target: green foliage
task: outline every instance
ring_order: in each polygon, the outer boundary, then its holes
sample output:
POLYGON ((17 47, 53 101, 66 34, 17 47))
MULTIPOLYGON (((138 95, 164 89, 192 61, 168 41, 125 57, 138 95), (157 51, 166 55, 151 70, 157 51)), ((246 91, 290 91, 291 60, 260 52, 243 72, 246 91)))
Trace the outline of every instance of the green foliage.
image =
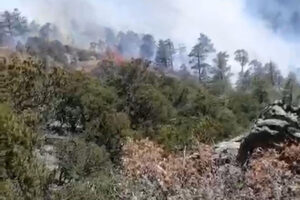
POLYGON ((184 126, 174 125, 163 125, 158 129, 158 133, 156 137, 154 137, 158 142, 164 145, 167 149, 172 150, 182 150, 185 146, 191 147, 194 141, 192 140, 196 138, 194 138, 190 127, 186 127, 190 129, 183 129, 184 126))
POLYGON ((213 119, 209 117, 204 117, 200 122, 196 123, 193 129, 193 133, 196 137, 198 141, 203 143, 210 144, 215 142, 218 141, 219 138, 221 138, 222 130, 222 126, 217 120, 213 120, 213 119))
POLYGON ((172 107, 171 104, 165 96, 158 90, 152 86, 148 84, 144 84, 146 85, 140 85, 135 92, 134 95, 133 101, 130 108, 130 115, 133 123, 138 124, 142 124, 146 122, 150 123, 153 125, 166 122, 172 117, 173 113, 172 107))
POLYGON ((204 62, 209 54, 215 51, 214 46, 210 39, 205 35, 201 33, 197 43, 192 49, 189 55, 190 59, 191 58, 190 62, 192 65, 192 69, 196 70, 198 74, 199 81, 206 81, 207 77, 208 79, 208 74, 207 69, 210 65, 204 62))
POLYGON ((233 113, 229 109, 224 108, 224 110, 220 110, 220 114, 219 112, 215 119, 209 116, 203 117, 181 117, 175 120, 173 120, 171 124, 167 125, 163 125, 159 127, 156 134, 153 138, 170 150, 182 150, 185 148, 191 149, 199 143, 203 143, 210 144, 217 142, 229 137, 239 134, 240 129, 237 124, 236 119, 233 113))
POLYGON ((210 116, 215 117, 218 111, 218 109, 221 105, 222 102, 217 98, 208 93, 206 90, 202 89, 197 89, 192 95, 191 93, 191 98, 189 103, 186 108, 182 113, 184 115, 186 115, 199 116, 197 117, 209 115, 210 116))
POLYGON ((261 104, 271 103, 270 102, 270 96, 269 91, 268 93, 270 87, 269 87, 267 82, 263 80, 257 79, 256 78, 253 82, 253 89, 252 94, 255 99, 261 104))
POLYGON ((240 63, 241 67, 241 72, 240 72, 242 76, 244 73, 244 66, 249 62, 249 58, 248 53, 246 50, 242 49, 237 49, 239 50, 236 50, 234 54, 235 54, 235 60, 240 63))
MULTIPOLYGON (((13 88, 18 92, 10 94, 15 101, 14 108, 22 113, 38 114, 42 126, 47 125, 46 127, 56 133, 68 135, 80 135, 88 141, 95 143, 100 146, 105 146, 113 159, 118 158, 121 148, 122 140, 126 137, 135 137, 139 138, 145 136, 154 138, 172 149, 181 149, 186 145, 192 144, 191 140, 198 140, 208 142, 215 142, 221 139, 235 135, 240 131, 246 128, 256 116, 261 104, 259 100, 263 93, 259 89, 266 88, 257 86, 257 90, 253 90, 253 94, 242 94, 223 90, 224 83, 222 82, 219 90, 217 82, 209 85, 209 90, 194 82, 186 81, 157 74, 148 70, 148 64, 140 60, 133 60, 119 67, 112 63, 103 62, 96 71, 101 80, 81 72, 68 71, 64 69, 54 68, 48 71, 44 70, 42 65, 36 63, 32 61, 16 62, 10 68, 15 69, 25 69, 20 71, 12 70, 11 77, 14 81, 13 88), (211 124, 212 128, 208 128, 206 124, 211 124), (30 88, 25 85, 35 86, 30 88), (22 84, 23 80, 27 84, 22 84), (200 139, 203 135, 204 139, 200 139)), ((216 61, 216 69, 226 69, 226 55, 221 53, 216 61)), ((230 73, 222 71, 216 74, 216 78, 226 82, 230 73)), ((39 124, 38 119, 27 124, 39 124)))
MULTIPOLYGON (((112 65, 109 67, 105 65, 105 70, 101 70, 101 74, 97 74, 104 80, 103 84, 115 89, 119 98, 117 110, 127 113, 130 119, 131 127, 135 131, 129 131, 125 129, 127 133, 121 135, 125 136, 137 137, 146 136, 156 140, 163 144, 169 149, 183 149, 184 146, 190 147, 197 142, 204 142, 209 143, 214 142, 236 135, 247 126, 238 125, 238 120, 236 115, 228 106, 228 101, 226 97, 219 97, 214 95, 221 93, 211 94, 207 89, 194 82, 186 81, 166 76, 159 76, 147 70, 146 64, 138 60, 129 63, 119 68, 112 65)), ((224 81, 228 81, 228 77, 224 77, 224 81)), ((221 89, 223 94, 225 95, 224 89, 221 89)), ((226 76, 230 75, 226 72, 226 76)))
POLYGON ((187 96, 189 92, 189 86, 174 78, 168 77, 164 77, 161 82, 160 86, 160 89, 164 96, 168 97, 167 98, 170 102, 176 108, 178 108, 182 106, 187 103, 188 99, 187 100, 187 96))
POLYGON ((158 45, 155 61, 157 65, 158 66, 162 68, 169 68, 173 69, 173 55, 175 54, 175 50, 173 42, 169 39, 165 40, 159 40, 158 45))
MULTIPOLYGON (((9 128, 11 133, 9 137, 23 133, 21 141, 15 141, 17 148, 9 146, 16 154, 7 154, 6 158, 15 160, 1 171, 6 177, 0 184, 7 197, 12 199, 17 195, 23 195, 24 199, 31 197, 38 199, 47 189, 47 177, 42 167, 35 160, 33 151, 37 142, 36 135, 29 130, 46 130, 48 134, 59 134, 70 138, 54 144, 59 162, 60 175, 57 182, 63 187, 54 194, 53 199, 80 199, 84 198, 97 199, 118 199, 114 177, 106 173, 118 163, 122 152, 122 145, 127 137, 138 139, 147 137, 158 142, 170 151, 181 151, 185 149, 189 150, 201 143, 211 144, 237 135, 246 130, 264 105, 280 94, 262 74, 249 75, 250 81, 247 90, 243 91, 231 89, 229 80, 229 68, 226 63, 227 54, 221 52, 216 62, 214 79, 206 85, 202 85, 192 80, 170 77, 148 69, 149 63, 138 60, 133 60, 118 66, 112 62, 102 62, 92 75, 81 72, 57 68, 45 70, 44 66, 31 60, 27 61, 15 61, 9 66, 11 70, 6 78, 10 84, 9 95, 11 99, 12 109, 19 115, 13 120, 9 120, 5 123, 18 123, 9 128), (30 177, 24 181, 25 173, 30 177), (22 177, 17 181, 11 177, 22 177), (34 169, 29 172, 29 167, 34 169), (32 180, 31 177, 39 177, 32 180)), ((291 90, 291 83, 287 83, 286 89, 291 90)), ((7 126, 0 127, 6 130, 7 126)))
POLYGON ((53 111, 52 110, 53 119, 58 121, 70 129, 68 131, 74 132, 78 131, 83 128, 86 128, 90 126, 97 123, 99 129, 105 114, 106 113, 111 111, 116 98, 115 99, 114 91, 102 86, 99 81, 95 79, 83 74, 79 72, 75 72, 73 73, 69 73, 66 82, 66 84, 61 86, 58 97, 56 100, 53 111))
POLYGON ((284 87, 282 92, 283 100, 286 104, 293 105, 299 105, 300 101, 300 86, 298 81, 297 80, 297 75, 294 73, 290 73, 287 78, 287 79, 284 84, 284 87))
POLYGON ((52 199, 57 200, 80 200, 84 199, 99 200, 105 200, 109 199, 114 200, 120 199, 119 194, 118 182, 121 181, 116 179, 111 173, 107 172, 103 173, 102 171, 102 173, 98 173, 95 177, 80 181, 69 184, 63 187, 61 190, 54 192, 52 199))
POLYGON ((222 107, 218 112, 216 116, 217 123, 219 123, 221 127, 221 131, 215 136, 215 141, 219 141, 241 134, 241 133, 245 127, 246 128, 250 125, 242 127, 238 122, 238 116, 236 116, 233 112, 233 111, 226 107, 222 107))
MULTIPOLYGON (((1 14, 1 22, 0 20, 1 25, 0 29, 1 33, 1 37, 5 36, 4 35, 12 37, 17 36, 23 35, 27 33, 28 31, 28 27, 27 18, 23 17, 18 9, 14 9, 12 12, 6 11, 2 13, 1 14)), ((2 38, 0 38, 1 40, 2 43, 2 38)))
POLYGON ((235 114, 237 121, 237 122, 241 127, 246 128, 247 128, 252 121, 257 118, 259 112, 262 108, 262 104, 259 104, 258 100, 250 94, 242 94, 235 92, 234 92, 230 95, 229 99, 228 106, 231 111, 235 114))
POLYGON ((88 143, 81 139, 71 139, 73 140, 58 142, 56 146, 58 152, 57 156, 60 162, 59 167, 60 165, 60 183, 64 182, 67 180, 74 180, 72 179, 78 180, 105 169, 111 165, 109 155, 104 146, 100 147, 94 143, 88 143))
POLYGON ((0 170, 1 174, 0 185, 1 195, 4 194, 4 198, 11 199, 42 199, 47 182, 47 173, 43 166, 36 160, 34 151, 38 142, 38 136, 29 129, 23 121, 18 118, 11 110, 8 106, 0 105, 0 121, 1 159, 1 163, 0 170))
POLYGON ((44 72, 44 69, 42 64, 31 59, 22 61, 17 58, 15 58, 12 63, 8 67, 8 73, 7 80, 9 83, 10 101, 14 108, 19 112, 28 109, 40 110, 44 107, 47 102, 49 93, 45 88, 45 84, 46 76, 44 72))
POLYGON ((128 116, 124 113, 119 113, 111 112, 113 113, 108 113, 104 115, 100 122, 95 121, 95 123, 91 123, 86 127, 85 136, 87 140, 92 141, 96 143, 101 146, 101 145, 105 145, 105 146, 109 152, 113 160, 114 159, 118 159, 119 154, 121 150, 122 139, 126 137, 127 136, 129 132, 128 132, 130 125, 130 121, 128 116))
MULTIPOLYGON (((213 43, 206 35, 201 34, 189 55, 191 68, 197 72, 200 84, 187 72, 187 67, 183 64, 182 71, 165 74, 155 67, 173 68, 173 57, 176 50, 171 40, 159 40, 155 61, 157 65, 153 66, 150 62, 139 59, 121 62, 116 53, 107 51, 108 60, 104 60, 90 73, 76 71, 69 68, 49 67, 48 58, 64 65, 68 65, 67 53, 75 64, 79 61, 88 61, 94 58, 99 59, 101 55, 96 50, 97 45, 101 49, 106 46, 102 41, 98 43, 92 42, 92 50, 82 50, 69 46, 64 46, 60 41, 51 41, 51 37, 58 31, 54 25, 47 23, 40 30, 37 26, 34 33, 39 32, 41 37, 29 37, 25 46, 19 42, 17 49, 20 53, 27 51, 28 54, 39 56, 45 63, 39 62, 32 59, 22 60, 16 57, 7 63, 6 57, 0 65, 0 89, 1 95, 0 100, 10 105, 0 105, 0 199, 63 199, 93 199, 97 200, 120 199, 119 192, 120 181, 112 172, 122 155, 122 146, 126 138, 142 139, 146 137, 159 143, 169 151, 177 151, 190 150, 201 143, 211 144, 240 134, 247 129, 263 107, 274 100, 283 97, 284 101, 290 104, 297 104, 300 100, 300 86, 293 73, 285 80, 272 60, 264 65, 256 60, 249 61, 248 53, 242 49, 235 51, 235 60, 242 66, 235 89, 230 82, 231 70, 228 64, 229 55, 225 52, 218 52, 211 67, 206 60, 215 51, 213 43), (54 142, 54 153, 58 160, 58 170, 59 177, 51 176, 37 158, 40 143, 39 136, 52 134, 65 136, 63 140, 54 142), (49 183, 57 183, 60 187, 50 192, 49 183)), ((11 12, 3 12, 1 23, 3 23, 0 46, 4 36, 24 36, 28 28, 26 18, 22 17, 18 9, 11 12)), ((131 52, 140 45, 139 36, 133 32, 124 33, 120 32, 117 39, 108 28, 107 37, 108 46, 116 46, 122 55, 128 57, 137 52, 131 52)), ((150 35, 145 35, 140 48, 142 57, 152 59, 155 45, 154 38, 150 35)))

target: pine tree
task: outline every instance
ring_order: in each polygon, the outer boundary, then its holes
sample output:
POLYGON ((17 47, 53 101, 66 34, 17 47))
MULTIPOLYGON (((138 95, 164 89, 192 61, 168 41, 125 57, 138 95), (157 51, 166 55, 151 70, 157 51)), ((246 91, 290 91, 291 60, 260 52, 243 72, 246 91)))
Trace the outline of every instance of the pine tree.
POLYGON ((1 14, 2 19, 0 22, 0 30, 5 34, 11 37, 18 36, 28 32, 28 28, 27 19, 21 15, 20 11, 18 9, 14 9, 14 11, 13 12, 5 11, 5 12, 1 14))
POLYGON ((173 56, 175 53, 176 52, 172 41, 169 39, 165 40, 161 40, 159 41, 157 51, 155 60, 158 66, 165 68, 169 68, 173 69, 173 56))
POLYGON ((231 69, 231 67, 227 65, 229 56, 227 53, 228 52, 219 52, 214 60, 213 59, 214 64, 212 72, 213 76, 213 80, 220 80, 225 81, 223 80, 229 81, 230 76, 232 75, 230 71, 231 69))
POLYGON ((165 44, 163 40, 159 40, 157 49, 155 61, 158 66, 160 67, 167 68, 168 66, 167 54, 165 44))
POLYGON ((209 54, 216 51, 215 50, 214 47, 211 41, 206 35, 202 34, 201 33, 199 39, 198 37, 198 42, 192 49, 192 50, 189 55, 190 59, 190 63, 192 64, 192 69, 195 69, 198 73, 198 77, 200 82, 203 82, 207 77, 207 69, 210 65, 206 63, 205 62, 206 59, 208 55, 209 54))
POLYGON ((140 47, 140 56, 144 59, 151 60, 153 58, 155 51, 155 41, 153 36, 149 34, 147 34, 143 36, 142 41, 142 45, 140 47))
POLYGON ((235 54, 235 60, 240 63, 241 67, 241 72, 240 72, 242 76, 244 73, 244 69, 245 65, 249 62, 249 57, 247 51, 246 51, 243 49, 238 49, 240 50, 236 50, 234 54, 235 54))

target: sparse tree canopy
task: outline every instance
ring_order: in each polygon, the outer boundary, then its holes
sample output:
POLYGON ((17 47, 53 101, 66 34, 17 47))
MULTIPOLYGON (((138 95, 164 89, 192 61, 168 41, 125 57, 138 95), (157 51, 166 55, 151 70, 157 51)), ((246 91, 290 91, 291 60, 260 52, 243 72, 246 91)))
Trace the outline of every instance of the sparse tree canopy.
POLYGON ((192 50, 189 55, 190 59, 191 59, 190 62, 192 65, 192 69, 193 69, 197 70, 198 74, 199 81, 202 81, 207 78, 207 67, 209 67, 209 66, 205 61, 208 55, 209 54, 216 51, 215 50, 214 47, 211 41, 206 35, 202 34, 201 33, 199 39, 198 37, 198 42, 192 49, 192 50))
MULTIPOLYGON (((276 64, 271 61, 263 65, 259 60, 253 60, 249 63, 248 53, 242 49, 236 51, 233 57, 242 67, 236 87, 230 83, 231 71, 229 54, 225 51, 214 53, 214 45, 206 35, 202 34, 188 56, 184 45, 174 45, 170 39, 160 40, 156 46, 154 37, 149 34, 141 35, 132 31, 120 32, 117 37, 111 28, 96 27, 100 38, 89 38, 83 47, 64 44, 60 33, 54 24, 47 23, 41 27, 34 22, 29 25, 29 33, 24 34, 22 26, 17 26, 15 22, 19 19, 20 11, 2 13, 9 21, 0 19, 0 37, 12 38, 16 52, 1 47, 0 64, 0 199, 16 200, 76 200, 89 199, 93 200, 144 199, 257 199, 297 199, 293 195, 299 172, 297 164, 299 160, 300 145, 295 146, 297 140, 291 140, 288 144, 291 154, 288 158, 280 143, 269 152, 269 144, 258 151, 251 149, 254 153, 243 167, 244 171, 233 161, 236 145, 240 139, 220 144, 219 142, 246 133, 264 107, 278 99, 282 99, 285 104, 300 104, 300 85, 297 79, 297 74, 292 73, 286 78, 282 76, 276 64), (191 66, 197 73, 198 77, 189 74, 191 66), (271 195, 266 198, 260 198, 268 191, 271 195), (223 151, 228 144, 231 151, 223 151), (276 159, 269 156, 276 152, 276 159), (269 171, 273 167, 280 169, 275 171, 269 171), (156 52, 155 63, 151 62, 156 52), (169 70, 155 70, 158 67, 169 70), (263 152, 267 152, 265 162, 263 152), (90 41, 91 48, 86 50, 90 41), (253 165, 253 160, 260 161, 253 165)), ((280 101, 265 112, 270 118, 263 113, 251 131, 261 129, 263 139, 257 143, 264 142, 266 136, 278 131, 283 134, 287 131, 294 135, 298 132, 299 108, 286 106, 280 101), (291 127, 285 123, 292 123, 291 127)), ((88 29, 85 36, 98 36, 89 32, 91 23, 83 27, 88 29)), ((272 136, 271 140, 267 139, 267 143, 274 141, 281 138, 272 136)))
POLYGON ((262 77, 264 73, 263 65, 260 61, 256 60, 252 60, 249 64, 250 67, 253 72, 253 75, 256 77, 262 77))
POLYGON ((230 78, 232 75, 231 71, 231 67, 228 65, 228 61, 229 55, 225 52, 219 52, 213 60, 213 65, 211 68, 211 72, 212 80, 210 86, 211 90, 215 93, 214 94, 222 95, 226 93, 231 86, 230 82, 230 78))
POLYGON ((168 63, 167 60, 167 56, 165 48, 165 45, 163 40, 159 40, 157 49, 156 56, 155 60, 157 65, 163 67, 167 68, 168 65, 166 64, 168 63))
POLYGON ((296 74, 291 72, 288 76, 286 82, 284 86, 283 93, 283 100, 286 104, 291 105, 292 105, 294 97, 294 95, 292 95, 296 92, 294 91, 297 86, 298 82, 297 84, 297 78, 296 74))
POLYGON ((228 52, 219 52, 216 57, 213 61, 214 63, 214 67, 212 73, 213 71, 213 79, 216 80, 229 80, 229 79, 231 75, 230 71, 231 67, 227 64, 229 56, 227 53, 228 52))
POLYGON ((159 41, 157 51, 155 60, 158 66, 164 67, 165 68, 169 68, 173 69, 173 56, 175 53, 175 49, 173 43, 170 39, 166 39, 168 40, 161 40, 159 41))
POLYGON ((46 23, 46 24, 42 26, 39 32, 40 37, 45 40, 48 41, 55 38, 58 34, 58 30, 56 26, 55 25, 50 23, 46 23))
POLYGON ((118 48, 119 51, 124 57, 129 58, 137 58, 139 55, 141 40, 138 34, 132 31, 129 31, 125 33, 124 32, 120 32, 118 35, 118 41, 119 39, 118 48))
POLYGON ((234 54, 235 54, 235 60, 240 63, 241 67, 241 71, 242 75, 244 73, 244 69, 245 65, 249 62, 249 59, 247 51, 246 51, 243 49, 238 49, 240 50, 236 50, 234 54))
POLYGON ((171 68, 172 70, 174 66, 173 65, 173 56, 176 52, 176 50, 175 50, 173 42, 169 39, 168 38, 165 42, 166 49, 169 63, 169 65, 171 68))
POLYGON ((140 56, 144 59, 152 60, 151 59, 153 58, 155 51, 155 41, 153 36, 149 34, 147 34, 143 36, 142 41, 142 45, 140 47, 140 56))
POLYGON ((14 9, 13 12, 5 11, 5 12, 1 14, 0 25, 0 31, 3 33, 8 35, 12 37, 21 35, 28 31, 28 28, 27 19, 21 15, 21 13, 18 9, 14 9))
POLYGON ((272 61, 271 61, 267 63, 266 62, 264 69, 265 67, 266 74, 269 80, 273 87, 274 86, 279 86, 282 82, 282 76, 279 70, 278 69, 277 65, 272 61))

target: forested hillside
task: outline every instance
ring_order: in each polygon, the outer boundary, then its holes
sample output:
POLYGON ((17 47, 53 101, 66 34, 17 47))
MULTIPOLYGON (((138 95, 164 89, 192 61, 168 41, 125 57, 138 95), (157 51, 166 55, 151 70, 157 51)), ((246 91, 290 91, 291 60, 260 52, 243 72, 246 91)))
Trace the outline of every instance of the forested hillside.
MULTIPOLYGON (((248 132, 264 107, 276 100, 280 100, 287 105, 298 105, 300 100, 300 86, 294 72, 284 78, 275 63, 271 61, 264 64, 257 60, 251 60, 246 50, 238 49, 233 56, 224 51, 217 51, 208 36, 201 34, 188 54, 184 48, 177 49, 170 39, 155 41, 154 36, 147 34, 137 34, 132 31, 116 33, 108 28, 103 28, 106 36, 98 42, 91 42, 88 49, 69 44, 64 44, 57 27, 53 24, 40 25, 34 22, 28 23, 18 10, 1 12, 0 31, 1 58, 0 69, 0 133, 1 149, 0 184, 1 198, 26 200, 39 199, 100 199, 228 199, 233 198, 245 200, 248 192, 255 196, 256 183, 248 183, 238 180, 226 191, 221 192, 223 196, 210 196, 214 189, 206 176, 218 176, 213 158, 215 156, 214 145, 248 132), (227 60, 232 56, 241 67, 236 84, 232 80, 232 72, 227 60), (241 190, 246 186, 252 190, 241 190)), ((259 163, 254 163, 251 169, 258 167, 259 163)), ((248 171, 248 176, 254 176, 252 171, 248 171)), ((229 181, 233 177, 222 177, 229 181)), ((293 150, 298 152, 299 145, 293 150)), ((272 151, 267 156, 273 156, 272 151)))

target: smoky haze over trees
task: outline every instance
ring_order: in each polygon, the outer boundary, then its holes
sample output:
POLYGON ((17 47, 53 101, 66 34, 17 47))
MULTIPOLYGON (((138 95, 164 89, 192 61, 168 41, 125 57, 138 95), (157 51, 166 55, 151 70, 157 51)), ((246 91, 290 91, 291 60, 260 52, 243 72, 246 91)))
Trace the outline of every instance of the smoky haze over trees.
MULTIPOLYGON (((63 38, 66 38, 55 24, 47 23, 42 25, 38 24, 34 21, 30 22, 26 19, 18 9, 2 12, 0 31, 2 46, 14 46, 18 51, 23 52, 27 51, 30 55, 43 55, 43 60, 60 62, 66 64, 75 64, 82 61, 104 58, 107 56, 112 57, 117 57, 121 60, 123 59, 140 58, 151 61, 160 68, 164 70, 168 69, 175 70, 184 69, 188 72, 195 71, 200 82, 204 83, 216 76, 211 73, 216 72, 212 65, 214 65, 215 50, 213 42, 205 34, 201 33, 196 44, 190 50, 186 48, 184 44, 177 45, 177 47, 171 39, 161 40, 157 40, 152 34, 140 34, 133 31, 122 31, 118 32, 108 27, 97 26, 91 30, 91 28, 84 33, 89 32, 91 37, 96 37, 87 42, 87 48, 83 49, 78 48, 72 43, 76 43, 72 37, 69 38, 70 43, 65 44, 63 38)), ((236 61, 235 65, 239 64, 241 68, 238 78, 238 85, 246 85, 241 88, 248 87, 251 73, 262 73, 263 68, 261 63, 257 60, 250 61, 249 55, 245 49, 239 49, 234 52, 234 55, 223 56, 236 61)), ((265 69, 269 69, 269 76, 272 81, 273 86, 282 79, 276 74, 278 70, 274 68, 275 63, 271 62, 266 64, 265 69)), ((221 54, 217 54, 218 62, 222 62, 221 54)), ((76 23, 73 23, 74 31, 78 30, 76 23)))
POLYGON ((207 71, 210 66, 209 64, 205 62, 209 54, 216 51, 215 50, 214 47, 211 41, 206 35, 202 34, 201 33, 197 43, 192 49, 192 50, 189 55, 190 59, 191 57, 190 64, 192 65, 191 68, 197 71, 199 80, 201 82, 206 80, 208 75, 208 73, 207 71))
MULTIPOLYGON (((216 70, 212 68, 216 61, 214 57, 218 57, 217 62, 223 62, 220 54, 216 55, 214 45, 208 36, 201 33, 196 44, 191 49, 187 49, 184 44, 176 45, 171 39, 161 40, 157 40, 152 34, 142 34, 131 31, 116 31, 108 27, 95 26, 94 28, 90 28, 83 34, 91 36, 90 41, 86 41, 86 49, 72 45, 77 42, 70 35, 67 44, 63 38, 67 38, 55 24, 48 23, 40 25, 34 21, 29 22, 18 9, 2 12, 0 22, 0 38, 2 42, 2 46, 14 46, 19 52, 27 52, 32 55, 41 55, 46 62, 58 62, 66 64, 75 64, 82 61, 86 61, 108 57, 118 57, 118 60, 136 58, 140 58, 151 61, 160 68, 164 70, 185 69, 183 70, 189 73, 194 70, 200 82, 204 83, 215 78, 215 74, 216 70)), ((240 65, 241 69, 238 75, 238 85, 246 85, 241 88, 248 87, 251 74, 256 73, 262 73, 263 68, 268 69, 273 86, 278 84, 278 82, 282 81, 282 77, 278 75, 278 69, 273 61, 264 65, 258 60, 251 60, 246 49, 237 49, 233 55, 226 54, 226 60, 236 60, 235 65, 240 65)), ((72 26, 75 32, 78 28, 75 21, 72 26)))
MULTIPOLYGON (((178 45, 170 39, 159 39, 149 33, 137 33, 132 30, 117 31, 107 27, 87 25, 92 27, 83 33, 85 46, 76 45, 79 33, 67 40, 61 29, 54 23, 39 24, 34 21, 30 22, 17 10, 1 12, 0 27, 0 52, 10 52, 7 57, 4 53, 0 59, 0 125, 1 155, 5 155, 5 162, 0 162, 0 188, 9 199, 27 200, 32 199, 75 200, 90 199, 94 200, 113 199, 190 199, 206 197, 214 194, 215 182, 207 179, 217 177, 220 185, 215 191, 220 190, 214 199, 239 199, 228 197, 227 191, 236 197, 243 198, 248 195, 240 192, 242 188, 252 195, 256 187, 243 183, 250 177, 239 175, 235 180, 223 165, 237 165, 221 155, 219 160, 215 160, 214 144, 233 138, 247 131, 262 109, 279 98, 287 104, 287 109, 300 104, 300 85, 296 74, 290 73, 287 77, 283 77, 278 64, 271 60, 266 63, 254 58, 242 47, 231 54, 227 51, 217 49, 209 36, 200 32, 191 49, 182 44, 178 45), (237 81, 233 83, 232 65, 238 65, 240 72, 237 81), (223 170, 220 175, 215 170, 223 170)), ((74 21, 72 32, 80 30, 74 21)), ((282 117, 286 110, 279 110, 278 114, 282 117)), ((288 120, 294 123, 294 117, 288 120)), ((234 166, 238 171, 243 169, 234 166)))
POLYGON ((145 59, 152 60, 153 56, 154 56, 156 47, 155 40, 153 36, 149 34, 145 34, 147 35, 144 35, 142 39, 142 43, 140 47, 140 52, 141 58, 145 59))
POLYGON ((248 53, 243 49, 238 49, 240 50, 236 50, 234 54, 235 54, 235 60, 240 63, 241 67, 241 72, 239 73, 244 74, 244 69, 245 65, 249 62, 248 53))
POLYGON ((28 31, 27 19, 21 15, 20 11, 18 9, 14 9, 12 12, 6 11, 3 12, 0 16, 0 34, 1 44, 3 45, 7 44, 9 46, 12 41, 14 36, 15 37, 25 35, 28 31))
POLYGON ((159 40, 157 49, 156 56, 155 60, 157 65, 166 69, 171 68, 169 69, 173 69, 174 65, 174 54, 176 53, 173 42, 169 39, 165 40, 159 40))

